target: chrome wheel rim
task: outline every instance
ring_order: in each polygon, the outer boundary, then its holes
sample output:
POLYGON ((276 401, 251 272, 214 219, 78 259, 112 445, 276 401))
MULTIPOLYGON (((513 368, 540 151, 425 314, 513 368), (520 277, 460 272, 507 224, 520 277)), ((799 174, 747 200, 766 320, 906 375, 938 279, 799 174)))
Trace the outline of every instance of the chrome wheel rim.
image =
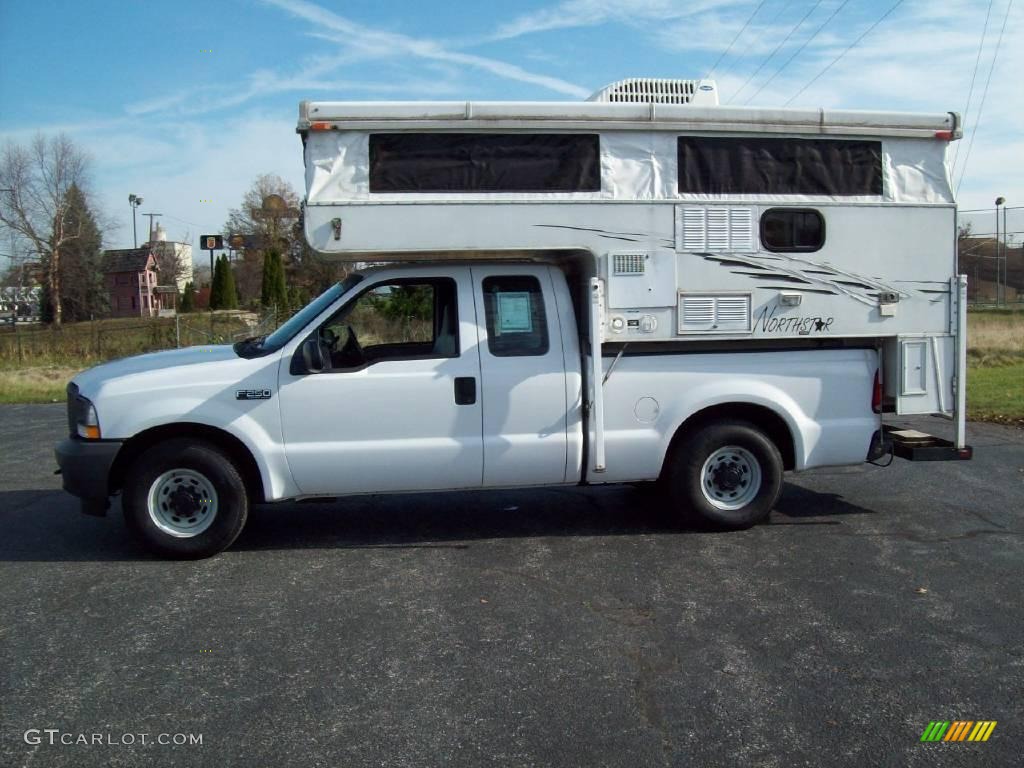
POLYGON ((739 446, 725 446, 713 452, 704 463, 701 474, 701 490, 706 500, 715 507, 722 510, 733 511, 740 509, 750 503, 758 494, 761 488, 762 474, 760 464, 751 452, 739 446))
POLYGON ((163 532, 178 538, 187 538, 197 536, 209 528, 217 514, 218 506, 218 496, 212 482, 200 472, 190 469, 179 468, 167 471, 156 478, 152 484, 148 495, 147 510, 154 525, 163 532))

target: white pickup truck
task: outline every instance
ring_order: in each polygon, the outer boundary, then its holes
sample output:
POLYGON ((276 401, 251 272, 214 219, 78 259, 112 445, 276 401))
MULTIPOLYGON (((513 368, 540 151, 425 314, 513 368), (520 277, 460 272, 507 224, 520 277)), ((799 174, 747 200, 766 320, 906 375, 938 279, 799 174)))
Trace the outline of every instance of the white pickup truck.
POLYGON ((69 437, 56 447, 65 488, 83 499, 83 511, 104 514, 112 494, 120 493, 127 525, 151 548, 166 557, 197 558, 220 552, 238 537, 252 503, 367 493, 665 481, 666 502, 680 519, 692 514, 720 527, 744 528, 767 516, 778 496, 784 471, 861 462, 882 455, 878 353, 873 345, 763 349, 738 353, 706 346, 691 350, 604 345, 604 383, 588 380, 589 350, 576 324, 586 313, 585 287, 554 264, 464 262, 381 267, 358 272, 331 288, 269 336, 235 344, 172 350, 115 361, 79 374, 68 387, 69 437), (603 388, 604 470, 595 461, 592 408, 595 383, 603 388))

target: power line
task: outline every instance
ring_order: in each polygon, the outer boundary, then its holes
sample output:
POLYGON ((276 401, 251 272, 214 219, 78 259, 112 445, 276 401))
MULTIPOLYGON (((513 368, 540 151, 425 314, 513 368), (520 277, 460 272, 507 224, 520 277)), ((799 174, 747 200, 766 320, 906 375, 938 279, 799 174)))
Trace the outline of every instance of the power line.
MULTIPOLYGON (((970 85, 967 101, 963 114, 962 119, 965 123, 973 96, 973 92, 980 61, 982 54, 991 12, 995 0, 989 0, 986 16, 980 41, 970 85)), ((959 141, 954 151, 954 155, 951 167, 954 175, 960 148, 959 141)))
POLYGON ((857 45, 872 31, 883 22, 902 4, 904 0, 898 0, 877 20, 869 27, 843 51, 830 62, 807 83, 788 100, 782 106, 787 106, 804 92, 808 88, 827 72, 830 68, 840 61, 845 55, 857 45))
MULTIPOLYGON (((957 211, 958 215, 966 213, 992 213, 994 209, 992 206, 988 208, 978 209, 961 209, 957 211)), ((1001 206, 1007 210, 1019 210, 1024 209, 1024 206, 1001 206)))
POLYGON ((995 69, 1001 43, 1010 12, 1014 0, 1009 0, 1004 18, 997 41, 992 61, 978 108, 978 115, 973 128, 965 156, 965 160, 956 188, 955 194, 958 194, 964 178, 975 138, 979 129, 984 106, 992 76, 995 69))
POLYGON ((744 82, 740 88, 732 95, 727 103, 731 103, 733 99, 738 97, 746 87, 760 72, 776 54, 802 26, 805 22, 821 4, 824 0, 817 0, 814 4, 798 22, 793 26, 785 37, 744 82))
MULTIPOLYGON (((763 25, 769 31, 773 29, 775 24, 788 9, 792 4, 792 0, 785 0, 781 7, 769 21, 763 25)), ((736 57, 720 74, 719 72, 717 79, 721 80, 731 73, 741 57, 736 57)))
POLYGON ((752 96, 747 98, 744 102, 745 105, 755 98, 809 45, 832 19, 848 4, 849 0, 844 0, 840 4, 824 22, 816 28, 812 34, 804 42, 772 75, 752 96))
POLYGON ((213 226, 208 224, 197 223, 185 220, 175 216, 168 214, 161 214, 165 216, 181 223, 187 224, 191 226, 200 227, 204 227, 213 230, 219 231, 219 228, 213 226))
POLYGON ((705 77, 705 79, 709 79, 711 75, 726 55, 730 52, 737 41, 742 34, 747 28, 756 15, 768 0, 761 0, 744 24, 732 40, 727 48, 718 58, 705 77))

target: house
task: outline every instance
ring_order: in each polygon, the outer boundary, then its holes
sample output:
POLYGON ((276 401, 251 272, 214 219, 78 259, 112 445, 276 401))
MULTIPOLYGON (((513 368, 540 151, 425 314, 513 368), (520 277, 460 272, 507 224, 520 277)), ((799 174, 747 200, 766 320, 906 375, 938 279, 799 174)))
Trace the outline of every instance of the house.
POLYGON ((162 305, 162 297, 157 291, 158 266, 154 254, 148 247, 134 249, 107 250, 104 255, 104 270, 107 288, 110 298, 111 317, 153 317, 158 315, 162 305))

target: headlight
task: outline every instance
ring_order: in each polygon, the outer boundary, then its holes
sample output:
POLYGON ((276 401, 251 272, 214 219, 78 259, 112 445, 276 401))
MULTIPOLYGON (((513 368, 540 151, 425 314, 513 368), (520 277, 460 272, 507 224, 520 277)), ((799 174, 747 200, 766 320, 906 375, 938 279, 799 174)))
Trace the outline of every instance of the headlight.
POLYGON ((78 396, 77 411, 76 430, 79 437, 86 439, 100 439, 101 433, 97 413, 93 404, 86 398, 78 396))

